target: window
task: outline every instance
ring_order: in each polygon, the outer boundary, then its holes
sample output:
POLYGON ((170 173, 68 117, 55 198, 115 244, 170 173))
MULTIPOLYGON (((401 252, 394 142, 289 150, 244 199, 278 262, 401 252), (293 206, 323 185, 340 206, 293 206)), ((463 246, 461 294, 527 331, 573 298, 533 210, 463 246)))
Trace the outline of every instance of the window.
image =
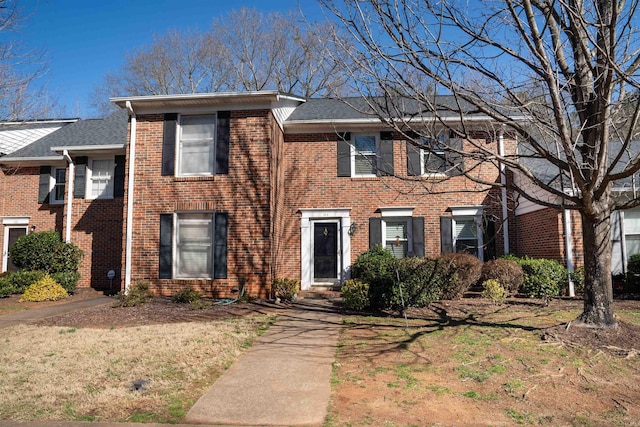
POLYGON ((377 175, 377 137, 374 135, 353 135, 351 155, 352 166, 351 169, 353 171, 352 176, 357 177, 371 177, 377 175))
POLYGON ((405 258, 408 254, 410 237, 408 224, 410 220, 408 219, 394 219, 390 220, 383 220, 382 225, 382 230, 384 243, 384 247, 393 254, 395 258, 405 258))
POLYGON ((54 168, 52 171, 52 177, 53 183, 51 197, 51 203, 63 203, 64 201, 66 182, 66 169, 62 168, 54 168))
MULTIPOLYGON (((460 206, 447 209, 453 214, 450 216, 440 216, 440 225, 441 253, 464 252, 477 256, 480 260, 484 260, 485 255, 484 250, 484 233, 486 233, 490 242, 492 239, 492 227, 493 222, 483 217, 483 206, 460 206)), ((492 253, 491 247, 488 247, 488 255, 492 253)))
POLYGON ((479 250, 478 227, 475 220, 472 218, 454 218, 455 227, 454 234, 454 244, 455 252, 465 252, 477 256, 479 255, 479 250))
POLYGON ((180 116, 178 151, 178 175, 184 176, 203 175, 214 175, 215 153, 216 115, 195 115, 193 116, 180 116))
POLYGON ((440 135, 437 140, 431 139, 425 139, 421 142, 425 148, 420 149, 421 159, 421 175, 445 175, 454 165, 452 159, 452 153, 444 149, 446 143, 446 139, 444 135, 440 135))
POLYGON ((113 198, 113 180, 115 163, 113 158, 110 159, 96 159, 92 160, 88 172, 88 186, 87 190, 89 199, 104 198, 113 198))
POLYGON ((211 214, 179 214, 177 218, 176 237, 176 278, 212 278, 213 270, 213 218, 211 214))
POLYGON ((626 254, 627 260, 631 255, 640 253, 640 210, 626 210, 624 213, 624 224, 625 242, 626 254))

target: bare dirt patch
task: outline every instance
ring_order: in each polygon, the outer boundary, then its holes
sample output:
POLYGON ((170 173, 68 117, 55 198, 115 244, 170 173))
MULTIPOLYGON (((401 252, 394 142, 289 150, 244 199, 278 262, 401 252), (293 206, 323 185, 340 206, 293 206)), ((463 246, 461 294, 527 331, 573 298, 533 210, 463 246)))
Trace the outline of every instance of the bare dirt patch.
POLYGON ((524 425, 617 426, 640 425, 640 358, 635 350, 640 350, 640 303, 636 301, 618 301, 615 308, 622 323, 618 330, 608 334, 596 330, 565 326, 581 312, 582 301, 553 300, 547 308, 535 300, 514 299, 502 306, 495 306, 482 298, 438 303, 422 310, 409 310, 406 322, 402 317, 346 316, 335 367, 333 394, 328 426, 367 425, 429 426, 478 425, 524 425))

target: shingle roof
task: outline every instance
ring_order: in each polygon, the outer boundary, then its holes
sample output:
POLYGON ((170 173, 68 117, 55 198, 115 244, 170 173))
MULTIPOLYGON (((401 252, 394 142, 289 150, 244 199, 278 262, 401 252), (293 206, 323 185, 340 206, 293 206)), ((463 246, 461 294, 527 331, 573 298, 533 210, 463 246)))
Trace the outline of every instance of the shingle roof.
POLYGON ((3 158, 3 160, 9 160, 12 158, 29 158, 50 157, 56 155, 50 148, 55 147, 98 146, 105 145, 126 144, 128 120, 126 110, 120 110, 105 118, 80 120, 64 127, 3 158))

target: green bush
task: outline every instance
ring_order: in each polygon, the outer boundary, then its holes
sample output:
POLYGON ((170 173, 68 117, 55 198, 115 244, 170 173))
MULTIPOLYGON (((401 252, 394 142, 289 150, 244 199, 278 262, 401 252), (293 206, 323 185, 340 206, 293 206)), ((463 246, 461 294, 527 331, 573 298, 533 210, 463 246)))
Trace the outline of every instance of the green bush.
POLYGON ((188 286, 183 288, 177 292, 172 296, 172 300, 174 303, 191 304, 202 299, 202 294, 198 291, 194 290, 192 286, 188 286))
POLYGON ((347 308, 358 311, 366 310, 370 305, 368 293, 369 291, 369 285, 357 279, 351 279, 345 281, 341 289, 343 301, 347 308))
POLYGON ((31 233, 21 237, 14 243, 10 249, 12 262, 21 270, 37 270, 49 273, 53 273, 65 271, 77 271, 83 255, 81 250, 73 244, 62 242, 59 233, 52 231, 44 231, 46 232, 31 233))
POLYGON ((47 301, 54 301, 68 297, 68 294, 65 289, 52 279, 49 275, 45 275, 45 276, 28 287, 25 291, 20 301, 30 301, 34 302, 47 301))
POLYGON ((26 289, 34 283, 43 278, 46 274, 46 273, 39 271, 20 270, 9 274, 11 275, 6 276, 14 290, 13 292, 19 294, 24 293, 26 289))
POLYGON ((61 285, 69 294, 74 294, 78 282, 80 278, 80 274, 76 272, 68 271, 63 271, 50 274, 51 278, 61 285))
MULTIPOLYGON (((585 289, 584 267, 582 266, 574 270, 571 276, 574 283, 574 290, 576 294, 583 294, 585 289)), ((567 285, 568 287, 568 282, 567 285)), ((568 296, 568 291, 567 294, 568 296)))
POLYGON ((8 274, 0 274, 0 298, 4 298, 16 292, 11 282, 8 274))
MULTIPOLYGON (((451 253, 440 256, 440 259, 445 262, 448 266, 455 274, 455 280, 450 280, 443 285, 441 299, 459 299, 471 286, 476 284, 480 278, 482 270, 482 262, 476 257, 470 254, 462 253, 451 253)), ((453 278, 453 274, 449 275, 453 278)))
POLYGON ((522 268, 515 260, 501 258, 500 259, 490 260, 483 265, 480 281, 483 283, 488 280, 495 280, 501 285, 508 294, 515 294, 519 290, 523 283, 524 279, 524 273, 522 268))
POLYGON ((280 278, 276 278, 272 284, 272 289, 276 297, 279 298, 283 301, 291 301, 295 300, 300 289, 300 284, 299 280, 295 279, 280 278))
POLYGON ((391 308, 397 309, 413 307, 423 307, 432 302, 440 299, 442 295, 442 291, 447 287, 450 282, 457 280, 456 271, 450 268, 451 264, 443 259, 415 258, 404 258, 396 261, 396 266, 399 278, 399 282, 392 287, 391 297, 387 304, 391 308))
POLYGON ((508 295, 506 290, 498 280, 490 279, 486 280, 482 283, 483 288, 482 297, 489 299, 495 304, 501 305, 506 299, 508 295))
POLYGON ((352 266, 351 277, 369 284, 369 297, 371 307, 377 309, 388 308, 388 301, 390 301, 393 285, 396 281, 395 264, 396 259, 391 253, 377 244, 374 248, 360 254, 352 266))
POLYGON ((556 261, 548 259, 536 259, 526 257, 519 258, 517 262, 522 266, 525 275, 522 290, 528 297, 549 299, 559 295, 562 288, 565 284, 568 277, 566 268, 556 261))
POLYGON ((114 306, 125 307, 132 307, 144 304, 146 302, 152 297, 151 293, 149 291, 149 287, 148 283, 144 282, 136 282, 130 289, 127 294, 121 293, 118 296, 118 301, 114 306))
POLYGON ((626 292, 635 293, 640 291, 640 254, 634 254, 629 257, 627 265, 627 274, 625 279, 624 290, 626 292))

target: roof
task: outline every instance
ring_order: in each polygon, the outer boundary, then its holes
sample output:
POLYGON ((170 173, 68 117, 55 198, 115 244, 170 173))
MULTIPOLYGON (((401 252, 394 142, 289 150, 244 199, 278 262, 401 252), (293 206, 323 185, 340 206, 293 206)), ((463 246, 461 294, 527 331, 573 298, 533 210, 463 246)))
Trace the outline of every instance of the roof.
POLYGON ((120 110, 105 118, 81 120, 63 127, 56 131, 51 133, 23 148, 14 152, 9 156, 2 157, 0 161, 5 162, 25 160, 36 160, 40 158, 51 158, 59 155, 54 149, 70 149, 95 150, 106 147, 125 147, 127 139, 128 115, 126 110, 120 110))
POLYGON ((22 121, 0 122, 0 155, 9 154, 59 129, 64 126, 77 121, 77 117, 68 119, 45 119, 22 121))

